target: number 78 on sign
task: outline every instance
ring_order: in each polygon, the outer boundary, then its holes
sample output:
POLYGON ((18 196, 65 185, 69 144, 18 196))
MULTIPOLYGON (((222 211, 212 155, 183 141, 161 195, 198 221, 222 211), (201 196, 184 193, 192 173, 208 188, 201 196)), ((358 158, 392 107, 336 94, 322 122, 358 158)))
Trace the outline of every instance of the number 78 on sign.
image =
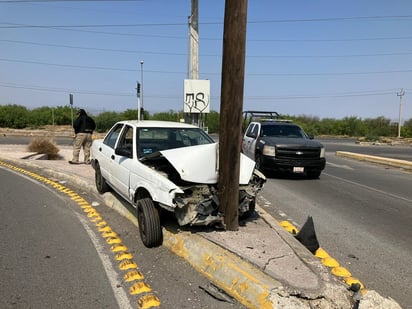
POLYGON ((200 80, 184 79, 184 113, 210 113, 210 80, 200 80))

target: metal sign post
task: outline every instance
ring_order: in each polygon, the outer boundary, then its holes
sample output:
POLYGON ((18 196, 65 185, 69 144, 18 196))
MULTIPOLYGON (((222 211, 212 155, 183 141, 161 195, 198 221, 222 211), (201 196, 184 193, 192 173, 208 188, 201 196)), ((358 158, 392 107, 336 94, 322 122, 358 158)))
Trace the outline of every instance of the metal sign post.
POLYGON ((136 84, 136 88, 137 102, 138 115, 137 120, 140 121, 141 119, 141 108, 140 103, 141 103, 140 99, 140 95, 141 87, 140 83, 137 80, 136 84))
POLYGON ((69 102, 71 106, 71 118, 72 128, 74 123, 73 116, 73 94, 69 94, 69 102))

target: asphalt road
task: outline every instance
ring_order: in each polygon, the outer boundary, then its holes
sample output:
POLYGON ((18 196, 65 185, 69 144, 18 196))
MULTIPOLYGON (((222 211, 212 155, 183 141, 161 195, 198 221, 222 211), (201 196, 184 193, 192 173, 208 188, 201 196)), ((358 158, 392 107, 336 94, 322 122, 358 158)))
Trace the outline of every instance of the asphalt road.
POLYGON ((345 151, 377 156, 412 161, 412 147, 409 145, 398 145, 394 146, 382 144, 378 145, 363 145, 356 143, 356 139, 334 139, 330 138, 328 139, 319 139, 325 146, 327 152, 332 153, 339 151, 345 151))
MULTIPOLYGON (((335 151, 349 151, 408 160, 412 160, 412 147, 376 146, 362 146, 355 144, 354 140, 330 140, 322 140, 327 150, 327 166, 319 180, 308 180, 296 178, 269 178, 265 188, 262 192, 261 205, 278 220, 289 220, 300 228, 308 216, 313 216, 320 245, 369 288, 376 290, 382 295, 389 296, 395 299, 405 308, 412 308, 412 297, 409 291, 412 284, 412 246, 410 241, 412 234, 412 174, 395 169, 389 169, 376 165, 334 156, 335 151)), ((159 293, 164 304, 185 308, 196 308, 200 305, 204 308, 243 308, 238 305, 218 302, 198 287, 205 286, 209 283, 182 261, 161 248, 149 250, 141 246, 136 228, 103 206, 102 211, 130 244, 133 251, 139 258, 139 266, 148 273, 148 280, 159 293)), ((0 137, 0 144, 27 144, 31 138, 9 137, 0 137)), ((58 144, 70 145, 71 138, 56 139, 58 144)), ((11 239, 10 243, 20 242, 11 239)))
MULTIPOLYGON (((35 139, 35 136, 31 137, 32 136, 21 136, 8 135, 4 136, 0 136, 0 144, 7 145, 11 145, 15 144, 22 145, 29 145, 31 141, 35 139)), ((57 145, 73 145, 73 138, 67 137, 55 137, 54 139, 57 145)))
MULTIPOLYGON (((123 308, 136 308, 141 295, 134 295, 129 292, 132 285, 123 280, 126 271, 121 270, 110 247, 79 206, 66 195, 31 179, 0 167, 0 184, 2 197, 0 201, 0 239, 1 243, 0 266, 0 308, 123 308)), ((161 308, 205 308, 240 309, 247 308, 215 289, 205 277, 200 274, 184 260, 162 247, 148 249, 142 245, 137 228, 129 221, 110 208, 102 206, 103 202, 96 196, 87 192, 77 192, 92 204, 94 204, 99 213, 109 225, 122 239, 143 277, 143 282, 151 287, 151 293, 159 298, 161 308)))
MULTIPOLYGON (((405 308, 412 308, 412 297, 410 293, 412 282, 412 173, 334 156, 334 152, 327 152, 327 166, 319 180, 308 180, 300 178, 269 178, 262 195, 265 210, 269 212, 277 219, 290 221, 300 229, 309 215, 313 217, 318 239, 322 247, 343 266, 345 267, 368 288, 378 291, 381 295, 390 296, 400 303, 405 308)), ((394 147, 388 148, 375 146, 362 148, 363 152, 377 153, 393 151, 394 147)), ((335 144, 331 147, 325 143, 327 149, 353 151, 345 147, 354 148, 352 144, 335 144)), ((408 158, 412 148, 399 147, 394 152, 408 158)), ((358 153, 360 148, 355 146, 358 153)))
POLYGON ((0 203, 0 234, 1 239, 0 272, 0 308, 115 308, 119 307, 113 290, 110 284, 96 250, 86 231, 70 206, 70 202, 64 200, 48 189, 36 183, 4 169, 0 169, 1 188, 2 196, 0 203))

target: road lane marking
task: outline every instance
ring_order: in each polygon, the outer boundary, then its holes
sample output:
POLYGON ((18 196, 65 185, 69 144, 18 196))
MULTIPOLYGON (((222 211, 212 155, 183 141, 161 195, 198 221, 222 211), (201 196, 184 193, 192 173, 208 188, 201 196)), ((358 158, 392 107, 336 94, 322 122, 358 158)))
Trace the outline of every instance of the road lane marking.
MULTIPOLYGON (((37 181, 50 186, 67 195, 82 208, 88 219, 95 224, 102 236, 110 229, 111 229, 96 210, 84 199, 72 190, 54 181, 42 176, 2 161, 0 159, 0 167, 5 167, 16 173, 20 173, 21 176, 33 181, 37 181)), ((124 289, 117 294, 115 293, 121 289, 114 290, 114 287, 118 287, 117 281, 113 279, 118 277, 107 255, 103 252, 103 248, 98 241, 96 234, 90 229, 85 219, 75 211, 76 215, 88 234, 98 254, 109 280, 117 302, 120 308, 132 308, 130 302, 124 289)), ((135 285, 151 287, 145 283, 140 281, 145 277, 141 276, 129 276, 126 282, 137 281, 129 290, 130 295, 146 293, 146 295, 141 296, 137 301, 139 308, 144 309, 161 306, 160 299, 155 295, 151 293, 151 289, 145 289, 137 290, 135 285)), ((132 260, 133 256, 127 252, 127 248, 118 236, 112 236, 105 239, 108 244, 113 244, 110 249, 113 253, 116 252, 124 253, 131 259, 116 259, 121 261, 118 268, 123 271, 137 268, 137 264, 132 260)))
POLYGON ((411 203, 411 205, 406 205, 411 208, 412 208, 412 199, 410 199, 394 194, 381 190, 365 185, 352 181, 336 176, 327 173, 323 173, 323 174, 328 176, 342 181, 356 186, 361 187, 368 190, 382 194, 386 196, 389 196, 393 198, 398 199, 411 203))
POLYGON ((97 252, 102 264, 108 278, 113 291, 114 295, 119 306, 119 308, 128 308, 133 309, 129 301, 128 297, 123 287, 119 288, 118 285, 119 279, 117 273, 113 267, 108 256, 104 252, 104 248, 100 243, 96 235, 90 227, 89 227, 87 222, 80 214, 76 213, 76 215, 81 223, 88 234, 97 252))
POLYGON ((326 164, 331 166, 334 167, 340 168, 348 170, 353 170, 355 169, 347 165, 342 165, 329 162, 326 162, 326 164))

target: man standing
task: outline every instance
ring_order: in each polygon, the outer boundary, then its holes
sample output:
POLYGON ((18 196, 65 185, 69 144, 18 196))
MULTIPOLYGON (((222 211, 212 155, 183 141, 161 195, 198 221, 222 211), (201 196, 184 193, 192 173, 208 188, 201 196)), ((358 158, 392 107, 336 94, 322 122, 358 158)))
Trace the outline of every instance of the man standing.
POLYGON ((73 149, 73 159, 68 163, 73 164, 80 164, 79 160, 79 156, 81 148, 83 147, 84 157, 84 164, 90 164, 90 150, 92 142, 92 134, 96 127, 95 122, 91 117, 87 115, 84 109, 79 109, 77 113, 78 115, 77 119, 74 121, 73 126, 75 134, 73 149))

